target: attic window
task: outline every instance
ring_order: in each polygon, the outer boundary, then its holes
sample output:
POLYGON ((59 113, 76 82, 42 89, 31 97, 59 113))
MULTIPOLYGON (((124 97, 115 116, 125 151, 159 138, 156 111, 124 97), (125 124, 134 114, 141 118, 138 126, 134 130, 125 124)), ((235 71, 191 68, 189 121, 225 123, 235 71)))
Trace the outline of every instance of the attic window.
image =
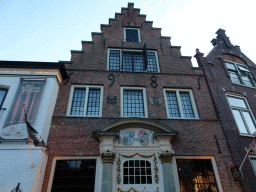
POLYGON ((140 42, 140 33, 139 29, 131 28, 125 28, 124 31, 124 40, 127 42, 140 42))

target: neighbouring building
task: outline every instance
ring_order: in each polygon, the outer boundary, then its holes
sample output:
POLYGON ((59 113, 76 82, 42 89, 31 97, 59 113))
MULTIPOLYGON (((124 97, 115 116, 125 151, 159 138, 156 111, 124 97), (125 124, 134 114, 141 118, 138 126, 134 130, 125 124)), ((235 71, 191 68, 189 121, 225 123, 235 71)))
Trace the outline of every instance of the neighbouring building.
POLYGON ((52 116, 59 88, 61 83, 67 76, 64 64, 62 63, 34 62, 0 61, 0 157, 1 161, 0 166, 0 191, 30 191, 37 192, 41 190, 48 157, 47 152, 43 149, 32 146, 30 152, 28 142, 28 138, 25 121, 24 109, 23 104, 25 104, 29 123, 36 129, 46 143, 50 128, 52 116))
POLYGON ((239 181, 235 181, 230 169, 235 166, 224 134, 221 122, 217 116, 204 74, 202 67, 192 67, 191 57, 181 55, 179 46, 173 46, 170 42, 170 37, 161 36, 161 29, 152 27, 153 22, 147 21, 145 15, 140 14, 140 10, 135 8, 133 3, 129 3, 127 8, 122 8, 121 13, 116 13, 114 19, 109 19, 109 25, 101 25, 101 33, 92 33, 92 41, 82 41, 82 50, 76 51, 71 51, 71 64, 66 64, 67 73, 70 77, 68 83, 60 87, 53 116, 48 140, 49 156, 42 191, 47 192, 54 191, 122 192, 149 191, 170 192, 203 191, 224 192, 242 191, 239 181))
POLYGON ((195 56, 197 59, 199 66, 203 68, 217 111, 222 123, 223 129, 232 157, 236 169, 241 168, 242 174, 236 178, 240 181, 244 191, 249 192, 256 191, 256 156, 250 151, 248 151, 254 139, 256 131, 256 123, 255 119, 256 113, 256 85, 255 81, 256 73, 256 65, 245 54, 241 52, 240 47, 232 44, 223 29, 219 29, 216 33, 218 36, 211 41, 213 48, 206 57, 198 49, 195 56), (247 152, 249 153, 249 156, 245 159, 247 152))

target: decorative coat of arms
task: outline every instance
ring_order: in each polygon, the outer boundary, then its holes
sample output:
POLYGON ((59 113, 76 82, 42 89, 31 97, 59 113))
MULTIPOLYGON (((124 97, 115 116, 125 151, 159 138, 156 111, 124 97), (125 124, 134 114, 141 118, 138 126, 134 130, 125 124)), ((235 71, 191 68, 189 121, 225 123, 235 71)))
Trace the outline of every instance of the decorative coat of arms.
POLYGON ((154 141, 154 137, 153 139, 154 132, 148 133, 144 130, 140 130, 138 133, 138 137, 135 137, 135 131, 124 131, 122 134, 120 131, 119 138, 119 144, 120 144, 122 140, 122 143, 125 145, 130 145, 134 142, 132 141, 139 141, 140 144, 145 146, 149 144, 149 143, 150 138, 153 145, 154 141))

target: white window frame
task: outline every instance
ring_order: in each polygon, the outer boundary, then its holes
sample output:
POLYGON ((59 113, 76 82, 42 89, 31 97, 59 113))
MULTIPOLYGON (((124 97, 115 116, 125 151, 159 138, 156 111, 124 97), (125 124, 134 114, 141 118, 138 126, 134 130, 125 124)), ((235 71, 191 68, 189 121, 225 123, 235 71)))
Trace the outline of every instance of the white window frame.
POLYGON ((124 28, 124 40, 126 43, 126 29, 129 29, 138 30, 138 42, 141 42, 140 31, 140 29, 138 28, 124 28))
POLYGON ((199 118, 197 109, 196 105, 192 91, 193 90, 187 89, 172 89, 166 88, 162 90, 164 91, 165 102, 166 108, 167 118, 174 119, 197 119, 199 118), (188 92, 189 94, 192 107, 194 114, 194 118, 188 118, 184 117, 182 109, 182 105, 180 99, 179 92, 188 92), (178 106, 179 108, 180 116, 179 118, 175 117, 175 118, 169 116, 169 112, 167 100, 166 92, 175 92, 176 94, 178 106))
POLYGON ((131 158, 122 158, 121 161, 121 175, 120 173, 121 181, 121 186, 130 187, 128 188, 133 187, 140 185, 138 186, 148 187, 149 185, 154 186, 152 185, 156 185, 155 179, 154 176, 154 166, 153 157, 149 158, 135 157, 131 158), (150 162, 151 166, 151 171, 152 183, 150 184, 124 184, 124 178, 123 180, 124 172, 124 166, 123 166, 125 161, 129 161, 132 160, 144 160, 150 162))
MULTIPOLYGON (((110 51, 113 50, 119 50, 120 52, 120 62, 119 67, 120 65, 120 70, 118 71, 123 71, 121 70, 122 68, 122 49, 119 49, 109 48, 107 54, 107 70, 110 71, 109 69, 110 65, 109 63, 110 51)), ((144 72, 151 73, 160 73, 160 70, 158 56, 157 51, 147 50, 147 54, 149 52, 154 52, 155 54, 156 59, 157 71, 155 72, 147 71, 147 70, 144 72)), ((127 49, 123 49, 124 54, 125 52, 128 53, 130 52, 133 53, 131 52, 135 53, 133 52, 143 53, 143 50, 139 50, 127 49)), ((127 72, 135 72, 133 71, 124 71, 127 72)), ((141 73, 140 71, 139 73, 141 73)))
POLYGON ((102 171, 102 167, 100 166, 101 162, 100 157, 93 156, 89 157, 76 157, 71 156, 67 157, 53 157, 53 159, 51 169, 48 185, 47 192, 51 192, 52 185, 55 171, 56 164, 57 160, 91 160, 95 159, 96 161, 96 165, 95 180, 95 184, 94 191, 97 192, 101 190, 102 171))
POLYGON ((123 105, 123 91, 126 90, 130 91, 137 90, 141 90, 143 94, 144 110, 144 117, 137 117, 140 118, 148 118, 148 112, 147 101, 146 92, 146 88, 140 87, 121 87, 121 100, 120 98, 121 102, 121 117, 128 118, 131 116, 124 116, 123 105))
POLYGON ((174 156, 173 159, 172 168, 173 166, 174 177, 175 187, 177 192, 180 192, 180 186, 178 172, 176 160, 179 159, 210 159, 212 164, 213 169, 216 182, 219 192, 223 192, 223 190, 221 182, 219 175, 218 168, 215 160, 213 156, 174 156))
POLYGON ((247 134, 243 133, 242 134, 238 126, 237 120, 236 120, 232 111, 232 109, 238 109, 240 112, 240 110, 247 111, 249 112, 252 118, 252 120, 256 128, 256 121, 251 109, 248 103, 246 98, 244 97, 230 94, 226 94, 226 98, 228 102, 231 112, 236 124, 239 131, 240 135, 245 136, 250 136, 254 137, 247 126, 246 122, 245 125, 245 126, 248 133, 247 134), (244 100, 247 107, 247 110, 243 108, 235 107, 231 106, 231 104, 229 102, 228 97, 231 97, 240 99, 244 100))
POLYGON ((68 105, 67 112, 66 116, 79 117, 102 117, 102 113, 103 97, 103 86, 84 85, 73 85, 71 86, 71 90, 70 92, 68 105), (82 88, 86 89, 85 103, 84 107, 84 111, 83 115, 71 115, 71 110, 72 104, 74 93, 75 88, 82 88), (100 101, 99 116, 86 116, 87 111, 88 99, 89 91, 91 88, 94 89, 99 89, 101 91, 100 94, 100 101))
POLYGON ((229 69, 228 68, 226 64, 226 63, 231 64, 233 64, 235 68, 239 79, 241 83, 237 84, 239 83, 235 83, 231 81, 233 80, 230 81, 234 84, 248 87, 252 88, 256 88, 255 86, 252 85, 255 84, 255 81, 254 77, 253 78, 252 73, 248 67, 248 66, 238 63, 227 60, 223 60, 225 61, 225 64, 230 75, 230 71, 231 72, 233 71, 229 69), (243 82, 243 78, 242 80, 241 77, 243 74, 242 75, 240 68, 239 70, 239 66, 244 67, 246 67, 248 71, 248 73, 250 77, 250 79, 253 79, 254 81, 254 82, 251 82, 252 86, 245 85, 243 82))

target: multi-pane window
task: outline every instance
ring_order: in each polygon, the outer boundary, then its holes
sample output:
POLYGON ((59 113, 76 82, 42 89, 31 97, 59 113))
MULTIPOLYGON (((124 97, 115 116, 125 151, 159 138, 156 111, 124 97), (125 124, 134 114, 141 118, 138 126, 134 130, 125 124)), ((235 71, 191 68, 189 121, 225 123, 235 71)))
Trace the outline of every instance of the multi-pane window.
POLYGON ((1 109, 5 98, 7 94, 8 90, 7 88, 0 88, 0 109, 1 109))
POLYGON ((152 184, 152 175, 151 164, 149 161, 145 160, 128 160, 123 163, 123 184, 152 184))
POLYGON ((52 187, 52 192, 74 191, 81 191, 94 192, 95 184, 96 162, 96 160, 57 160, 55 170, 52 187))
POLYGON ((72 98, 69 103, 68 114, 68 115, 75 116, 101 116, 102 106, 101 101, 102 103, 102 87, 96 86, 95 87, 89 86, 73 86, 71 90, 71 94, 70 98, 72 98))
POLYGON ((127 42, 140 42, 140 38, 139 29, 131 28, 125 28, 124 31, 124 40, 127 42))
POLYGON ((182 192, 218 192, 217 182, 216 181, 214 173, 212 164, 210 159, 177 159, 176 162, 177 162, 178 176, 179 176, 180 190, 182 192))
POLYGON ((252 134, 256 131, 255 122, 254 118, 248 104, 247 103, 245 99, 246 98, 236 97, 235 97, 228 95, 227 98, 233 114, 235 120, 239 130, 241 134, 252 134))
MULTIPOLYGON (((144 72, 144 63, 143 52, 141 51, 130 51, 124 50, 122 54, 122 51, 118 49, 110 49, 109 51, 108 64, 108 70, 113 71, 129 71, 140 72, 144 72)), ((147 51, 147 63, 148 63, 146 71, 149 72, 159 72, 158 62, 157 57, 157 52, 155 51, 147 51)))
POLYGON ((246 65, 236 64, 238 63, 225 62, 227 68, 229 72, 232 83, 236 84, 240 84, 251 87, 256 87, 255 81, 251 73, 251 72, 246 65))
POLYGON ((147 117, 147 108, 145 96, 145 90, 140 88, 122 88, 122 116, 125 117, 147 117))
POLYGON ((193 96, 191 90, 181 90, 165 89, 165 99, 167 107, 167 113, 169 118, 197 118, 198 115, 197 114, 196 108, 194 102, 193 96))

